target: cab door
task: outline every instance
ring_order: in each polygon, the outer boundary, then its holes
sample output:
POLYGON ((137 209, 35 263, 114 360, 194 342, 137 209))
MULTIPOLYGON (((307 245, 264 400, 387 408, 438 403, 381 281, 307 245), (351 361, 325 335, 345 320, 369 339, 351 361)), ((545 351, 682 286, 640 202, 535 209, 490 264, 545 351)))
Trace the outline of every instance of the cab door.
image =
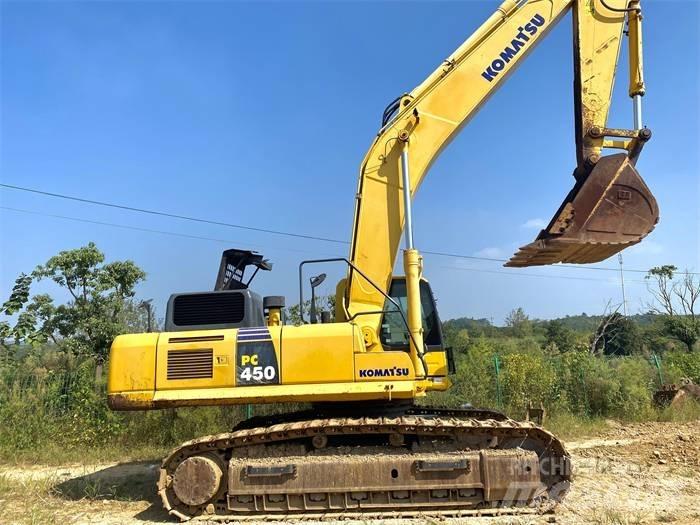
MULTIPOLYGON (((421 312, 425 350, 425 359, 428 369, 428 376, 442 377, 454 372, 454 367, 451 348, 447 348, 444 343, 441 322, 438 313, 434 296, 427 280, 421 279, 420 286, 421 312)), ((404 317, 389 300, 385 302, 385 313, 382 320, 380 335, 381 343, 386 351, 399 350, 409 352, 409 333, 405 322, 407 307, 407 294, 405 277, 394 277, 389 292, 389 296, 396 301, 404 313, 404 317)))

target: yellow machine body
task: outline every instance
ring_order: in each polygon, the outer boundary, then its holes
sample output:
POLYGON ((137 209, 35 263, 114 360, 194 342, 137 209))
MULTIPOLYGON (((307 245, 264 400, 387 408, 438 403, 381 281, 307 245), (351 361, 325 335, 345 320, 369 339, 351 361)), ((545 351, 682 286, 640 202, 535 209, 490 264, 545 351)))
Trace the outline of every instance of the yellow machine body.
POLYGON ((265 328, 269 334, 258 340, 238 341, 240 333, 245 333, 247 329, 231 329, 151 334, 120 335, 113 343, 109 372, 109 405, 115 409, 143 409, 204 404, 208 405, 269 402, 342 401, 409 399, 424 395, 427 390, 445 390, 449 385, 445 352, 427 352, 428 378, 417 381, 410 355, 403 350, 370 352, 366 350, 363 338, 357 325, 346 322, 317 325, 289 326, 272 326, 265 328), (241 374, 245 375, 248 369, 251 377, 262 374, 263 384, 240 384, 241 374))

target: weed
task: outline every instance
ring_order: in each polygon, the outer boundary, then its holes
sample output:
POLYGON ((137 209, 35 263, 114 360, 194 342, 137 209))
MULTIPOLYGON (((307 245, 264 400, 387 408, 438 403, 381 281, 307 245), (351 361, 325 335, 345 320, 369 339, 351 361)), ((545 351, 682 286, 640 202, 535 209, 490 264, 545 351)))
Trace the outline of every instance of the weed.
POLYGON ((604 509, 600 511, 596 511, 591 518, 591 522, 597 525, 640 525, 646 522, 643 514, 639 513, 624 512, 612 509, 604 509))
MULTIPOLYGON (((229 430, 245 417, 245 407, 199 407, 124 413, 111 412, 106 406, 106 375, 97 380, 90 363, 74 363, 69 370, 56 365, 36 367, 29 361, 0 365, 0 462, 11 464, 65 465, 70 463, 97 464, 117 461, 156 460, 181 443, 195 437, 229 430)), ((455 388, 431 396, 425 403, 446 406, 460 406, 468 402, 476 406, 500 408, 516 419, 522 419, 527 402, 543 403, 549 415, 545 425, 562 439, 581 438, 605 430, 607 417, 628 421, 650 420, 687 421, 700 418, 700 403, 687 403, 680 407, 654 411, 651 401, 654 386, 653 366, 642 355, 616 358, 594 356, 585 351, 577 350, 556 354, 540 348, 533 338, 518 340, 479 337, 470 339, 469 345, 457 354, 457 371, 452 378, 455 388), (494 354, 500 355, 500 373, 494 367, 494 354)), ((669 352, 664 357, 680 376, 697 378, 695 371, 700 370, 700 352, 688 356, 669 352)), ((298 405, 256 405, 255 416, 299 409, 298 405)))
POLYGON ((700 403, 691 400, 687 400, 675 406, 664 408, 658 412, 658 421, 683 422, 694 421, 700 419, 700 403))
POLYGON ((10 494, 13 488, 12 482, 7 474, 0 473, 0 498, 3 498, 10 494))
POLYGON ((57 523, 57 519, 55 513, 47 508, 41 503, 37 503, 32 505, 26 514, 26 521, 27 525, 48 525, 57 523))
POLYGON ((605 419, 600 417, 592 417, 579 416, 566 412, 556 412, 549 419, 545 421, 545 426, 556 435, 563 439, 570 439, 574 438, 578 439, 599 434, 608 427, 605 419))

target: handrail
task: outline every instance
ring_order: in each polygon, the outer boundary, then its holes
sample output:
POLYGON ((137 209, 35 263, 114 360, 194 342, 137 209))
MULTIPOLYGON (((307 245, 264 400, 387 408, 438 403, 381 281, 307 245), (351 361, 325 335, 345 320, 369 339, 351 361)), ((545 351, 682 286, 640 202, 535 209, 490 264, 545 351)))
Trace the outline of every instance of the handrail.
MULTIPOLYGON (((344 262, 361 276, 390 302, 395 306, 402 319, 408 334, 415 347, 417 347, 416 342, 411 331, 407 320, 400 304, 390 296, 380 287, 368 277, 348 259, 344 257, 338 257, 336 258, 320 259, 304 260, 299 265, 299 313, 302 323, 306 323, 303 312, 303 266, 307 264, 325 263, 332 262, 344 262)), ((386 313, 385 309, 380 311, 366 312, 358 312, 347 319, 353 320, 360 315, 386 313)), ((427 367, 424 356, 425 350, 425 344, 422 352, 420 356, 427 374, 427 367)))

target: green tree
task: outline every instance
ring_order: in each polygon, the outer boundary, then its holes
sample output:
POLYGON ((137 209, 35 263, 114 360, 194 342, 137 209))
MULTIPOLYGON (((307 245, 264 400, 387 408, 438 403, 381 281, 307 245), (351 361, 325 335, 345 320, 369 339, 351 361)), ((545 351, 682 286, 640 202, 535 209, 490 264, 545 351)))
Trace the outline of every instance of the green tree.
POLYGON ((545 340, 548 345, 555 345, 560 352, 567 352, 575 349, 576 343, 577 342, 575 333, 560 320, 552 320, 547 323, 545 329, 545 340))
POLYGON ((529 317, 524 312, 523 308, 519 307, 514 309, 506 316, 505 321, 506 326, 510 328, 512 335, 516 337, 523 337, 532 333, 532 323, 529 317))
MULTIPOLYGON (((8 300, 4 302, 0 308, 0 313, 7 316, 12 316, 21 310, 29 297, 30 289, 32 278, 26 274, 22 273, 16 280, 8 300)), ((13 327, 8 321, 0 321, 0 344, 6 351, 8 348, 7 344, 8 340, 12 340, 16 343, 25 338, 29 330, 28 321, 27 317, 19 315, 13 327)))
POLYGON ((469 347, 471 339, 469 333, 467 329, 461 329, 454 335, 452 343, 456 350, 460 352, 466 352, 469 347))
POLYGON ((689 352, 693 350, 700 337, 700 287, 700 278, 686 270, 677 280, 677 268, 671 264, 652 268, 646 276, 649 284, 647 288, 653 297, 652 301, 648 306, 651 311, 663 316, 663 325, 665 333, 683 343, 689 352))
POLYGON ((22 342, 34 345, 50 340, 62 350, 73 354, 93 357, 100 363, 106 359, 110 344, 117 334, 131 331, 130 327, 141 314, 134 314, 134 287, 145 278, 145 274, 133 261, 117 261, 106 264, 104 255, 92 242, 86 246, 61 252, 36 268, 30 276, 20 275, 7 302, 3 306, 2 314, 9 315, 17 314, 15 325, 11 329, 8 322, 4 322, 1 327, 3 339, 8 336, 13 337, 17 343, 22 342), (29 290, 32 280, 49 279, 68 292, 71 299, 63 304, 56 304, 48 294, 41 294, 30 297, 29 290))
POLYGON ((462 318, 452 319, 443 323, 443 333, 447 337, 451 334, 455 334, 462 329, 466 329, 468 331, 469 335, 472 340, 481 337, 490 337, 496 335, 498 329, 492 326, 488 319, 475 319, 463 317, 462 318))
MULTIPOLYGON (((320 323, 321 311, 329 311, 332 323, 335 318, 335 295, 329 295, 325 296, 316 297, 316 305, 318 320, 320 323)), ((302 324, 302 320, 298 302, 285 308, 285 324, 297 325, 297 326, 302 324)), ((304 301, 303 308, 304 319, 308 324, 310 317, 310 309, 311 301, 309 300, 304 301)))
POLYGON ((623 356, 636 354, 641 351, 641 339, 639 329, 634 321, 618 312, 614 312, 609 318, 607 323, 601 324, 598 331, 595 335, 595 352, 611 356, 623 356))

